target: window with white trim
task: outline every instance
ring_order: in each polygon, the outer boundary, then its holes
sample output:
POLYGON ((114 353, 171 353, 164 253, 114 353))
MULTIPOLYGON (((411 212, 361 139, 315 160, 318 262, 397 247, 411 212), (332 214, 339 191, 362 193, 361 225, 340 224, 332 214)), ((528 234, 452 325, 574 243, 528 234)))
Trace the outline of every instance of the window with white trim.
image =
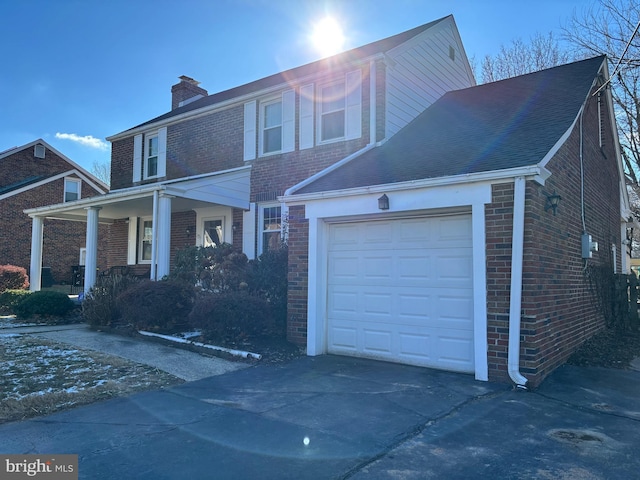
POLYGON ((262 155, 279 152, 282 150, 282 126, 283 122, 282 99, 279 97, 269 101, 261 102, 260 107, 260 150, 262 155))
POLYGON ((203 247, 214 247, 222 245, 224 242, 223 227, 224 221, 224 217, 219 219, 212 219, 204 220, 203 233, 203 247))
POLYGON ((139 263, 151 263, 152 257, 153 233, 153 220, 149 217, 140 219, 139 238, 139 253, 138 255, 139 263))
POLYGON ((81 199, 81 180, 72 178, 64 178, 64 202, 69 202, 81 199))
POLYGON ((321 142, 338 139, 345 137, 345 115, 346 109, 345 96, 345 81, 340 81, 320 87, 319 116, 319 134, 321 142))
POLYGON ((158 177, 158 134, 145 137, 144 164, 144 179, 158 177))
POLYGON ((260 216, 259 220, 260 230, 260 253, 262 253, 279 248, 282 237, 282 209, 280 205, 274 205, 270 206, 262 206, 260 209, 260 216))

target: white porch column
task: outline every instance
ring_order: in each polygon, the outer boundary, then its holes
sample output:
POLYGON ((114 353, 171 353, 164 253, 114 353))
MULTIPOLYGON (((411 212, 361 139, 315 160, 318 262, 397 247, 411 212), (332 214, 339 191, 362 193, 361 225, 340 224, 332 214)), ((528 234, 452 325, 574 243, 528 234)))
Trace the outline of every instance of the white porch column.
POLYGON ((86 293, 96 282, 97 259, 98 237, 98 225, 99 211, 101 207, 88 207, 87 212, 86 249, 85 275, 84 278, 84 292, 86 293))
POLYGON ((44 219, 41 217, 34 217, 32 219, 32 230, 31 249, 30 270, 29 279, 31 291, 39 291, 41 288, 41 277, 43 241, 43 229, 44 219))
POLYGON ((157 218, 158 216, 157 227, 154 223, 154 237, 157 241, 157 264, 156 279, 162 279, 165 275, 169 275, 170 271, 170 248, 171 226, 171 205, 172 197, 167 195, 160 194, 158 205, 157 218))

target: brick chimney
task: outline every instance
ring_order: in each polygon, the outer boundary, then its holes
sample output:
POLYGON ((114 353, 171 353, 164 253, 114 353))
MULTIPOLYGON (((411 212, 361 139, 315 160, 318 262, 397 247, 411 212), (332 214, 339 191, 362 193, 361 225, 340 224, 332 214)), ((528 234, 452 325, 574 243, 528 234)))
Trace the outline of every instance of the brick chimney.
POLYGON ((172 94, 172 110, 208 95, 208 91, 198 86, 200 82, 199 82, 187 76, 179 76, 180 82, 177 84, 172 86, 171 90, 172 94))

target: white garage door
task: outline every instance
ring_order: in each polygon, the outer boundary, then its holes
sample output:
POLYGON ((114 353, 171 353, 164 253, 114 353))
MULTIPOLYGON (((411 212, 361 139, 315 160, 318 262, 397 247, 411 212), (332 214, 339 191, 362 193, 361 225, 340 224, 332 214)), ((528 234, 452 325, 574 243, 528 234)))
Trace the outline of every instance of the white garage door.
POLYGON ((330 353, 359 356, 464 372, 474 372, 472 259, 471 215, 455 215, 443 217, 427 217, 334 224, 330 225, 328 265, 328 349, 330 353))

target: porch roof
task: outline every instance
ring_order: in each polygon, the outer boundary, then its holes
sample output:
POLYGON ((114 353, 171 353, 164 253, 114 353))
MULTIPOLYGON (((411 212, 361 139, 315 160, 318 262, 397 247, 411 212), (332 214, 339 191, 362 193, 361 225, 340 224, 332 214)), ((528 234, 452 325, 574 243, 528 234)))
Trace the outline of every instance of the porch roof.
POLYGON ((99 217, 101 223, 111 223, 115 220, 136 216, 144 216, 151 215, 153 211, 153 197, 155 192, 172 197, 172 212, 181 212, 216 204, 249 210, 250 180, 250 166, 162 182, 116 190, 106 194, 82 199, 74 201, 23 210, 28 216, 77 221, 86 221, 87 208, 100 208, 99 217))

